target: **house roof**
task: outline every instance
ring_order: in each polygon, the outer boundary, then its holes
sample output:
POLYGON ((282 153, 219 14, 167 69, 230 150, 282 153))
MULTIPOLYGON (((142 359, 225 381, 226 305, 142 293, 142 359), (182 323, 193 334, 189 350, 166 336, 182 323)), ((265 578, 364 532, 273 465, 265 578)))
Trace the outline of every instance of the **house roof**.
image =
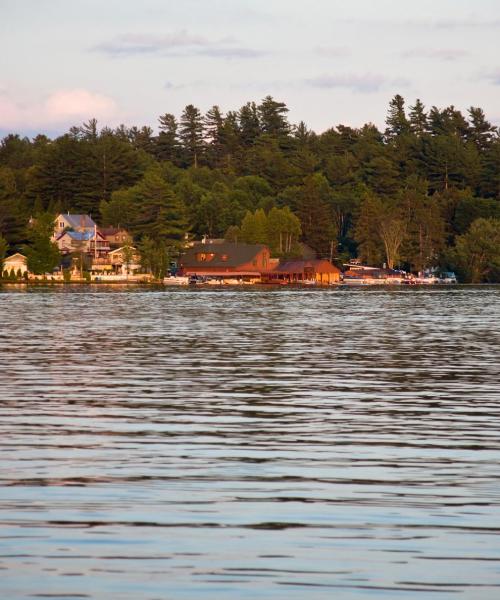
POLYGON ((66 231, 60 235, 57 239, 60 239, 66 236, 70 237, 73 241, 88 241, 94 239, 94 231, 86 231, 82 232, 70 231, 66 231))
POLYGON ((311 267, 315 272, 322 273, 340 273, 340 269, 333 265, 328 260, 316 259, 311 260, 295 260, 287 261, 278 265, 273 272, 278 273, 303 273, 306 268, 310 269, 311 267))
MULTIPOLYGON (((81 232, 73 231, 66 231, 60 234, 56 239, 59 240, 66 236, 70 237, 72 240, 80 242, 94 240, 95 231, 85 231, 81 232)), ((99 237, 104 238, 98 230, 97 235, 99 237)))
MULTIPOLYGON (((111 251, 107 254, 112 255, 125 251, 124 250, 124 248, 127 246, 123 246, 111 251)), ((128 247, 131 251, 135 253, 136 252, 136 248, 132 246, 128 246, 128 247)))
POLYGON ((128 233, 124 228, 120 227, 101 227, 98 229, 103 236, 108 236, 114 235, 121 232, 124 233, 128 234, 128 233))
POLYGON ((23 259, 21 260, 26 260, 26 256, 21 254, 22 253, 17 253, 5 258, 3 262, 6 263, 4 262, 10 261, 14 259, 16 260, 23 259))
POLYGON ((180 259, 181 266, 191 268, 196 266, 203 267, 236 267, 248 263, 254 259, 254 257, 267 247, 261 244, 250 244, 223 242, 225 243, 210 244, 196 243, 191 249, 190 247, 180 259), (209 260, 199 260, 196 256, 200 254, 213 254, 214 256, 209 260), (223 256, 227 257, 224 261, 223 256))
POLYGON ((69 225, 71 227, 74 229, 83 228, 95 228, 96 224, 90 216, 82 214, 61 214, 60 217, 63 217, 69 225))

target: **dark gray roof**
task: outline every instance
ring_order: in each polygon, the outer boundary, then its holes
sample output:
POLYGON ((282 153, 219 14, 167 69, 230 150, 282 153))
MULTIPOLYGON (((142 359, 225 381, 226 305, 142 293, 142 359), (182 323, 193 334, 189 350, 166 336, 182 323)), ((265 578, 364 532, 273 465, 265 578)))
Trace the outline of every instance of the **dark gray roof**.
POLYGON ((181 266, 186 267, 202 266, 207 267, 236 267, 252 261, 258 253, 262 251, 267 246, 260 244, 250 244, 225 242, 223 243, 209 244, 197 243, 191 248, 187 250, 180 260, 181 266), (211 260, 200 261, 195 257, 202 253, 215 255, 211 260), (227 257, 227 260, 222 260, 223 255, 227 257))

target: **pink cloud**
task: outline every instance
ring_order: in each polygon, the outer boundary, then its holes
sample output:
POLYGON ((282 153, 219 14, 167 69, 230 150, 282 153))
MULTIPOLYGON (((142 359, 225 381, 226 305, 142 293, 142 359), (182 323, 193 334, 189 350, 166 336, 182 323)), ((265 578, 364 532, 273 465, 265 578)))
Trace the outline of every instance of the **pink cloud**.
POLYGON ((89 117, 104 118, 112 117, 117 111, 117 107, 116 103, 112 98, 83 89, 75 89, 71 90, 63 90, 55 92, 47 98, 44 104, 46 114, 50 117, 57 121, 69 118, 85 118, 89 117))
POLYGON ((58 90, 52 93, 43 100, 26 102, 15 97, 4 89, 0 89, 0 129, 13 129, 17 127, 27 128, 64 126, 77 124, 90 118, 96 118, 106 124, 115 124, 123 117, 115 100, 105 95, 84 89, 68 89, 58 90))

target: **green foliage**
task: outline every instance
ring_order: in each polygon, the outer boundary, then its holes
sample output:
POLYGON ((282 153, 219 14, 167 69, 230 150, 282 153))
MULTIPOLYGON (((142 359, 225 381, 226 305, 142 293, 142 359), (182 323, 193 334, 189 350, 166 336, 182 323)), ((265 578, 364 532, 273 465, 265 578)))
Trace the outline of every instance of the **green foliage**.
POLYGON ((70 283, 71 281, 71 270, 69 269, 63 269, 63 279, 64 283, 70 283))
POLYGON ((49 213, 42 213, 32 224, 28 232, 28 245, 25 246, 24 251, 27 258, 27 266, 29 271, 37 275, 41 275, 47 273, 51 273, 59 263, 61 258, 59 250, 56 244, 50 240, 53 231, 54 221, 54 216, 49 213))
POLYGON ((268 244, 268 222, 267 217, 263 209, 258 209, 253 213, 247 212, 241 224, 241 241, 250 244, 268 244))
POLYGON ((151 274, 155 280, 162 280, 166 275, 170 262, 170 249, 163 241, 158 242, 146 236, 142 240, 139 246, 139 250, 141 258, 141 266, 146 272, 151 274))
POLYGON ((3 262, 6 256, 8 248, 8 243, 6 239, 0 234, 0 275, 3 271, 3 262))
POLYGON ((487 281, 500 282, 500 219, 489 219, 479 218, 474 221, 467 232, 457 238, 455 249, 451 252, 457 268, 464 276, 464 280, 474 283, 481 283, 487 281))
POLYGON ((216 104, 203 115, 194 105, 188 105, 179 118, 167 112, 158 118, 158 135, 148 126, 100 128, 95 118, 52 140, 40 134, 32 140, 11 133, 0 141, 0 234, 14 250, 33 244, 27 222, 47 212, 89 213, 106 225, 122 226, 132 232, 137 242, 147 237, 166 248, 179 247, 187 230, 195 237, 229 235, 233 239, 265 240, 277 255, 288 253, 298 238, 327 258, 332 250, 377 264, 396 261, 417 270, 443 262, 459 237, 465 235, 475 220, 500 217, 500 134, 479 107, 471 107, 465 115, 453 106, 427 109, 419 99, 409 106, 400 94, 390 101, 385 132, 370 124, 355 128, 339 124, 317 135, 302 122, 293 127, 288 120, 288 106, 270 96, 224 113, 216 104), (299 219, 300 235, 295 223, 292 233, 281 229, 282 208, 299 219))

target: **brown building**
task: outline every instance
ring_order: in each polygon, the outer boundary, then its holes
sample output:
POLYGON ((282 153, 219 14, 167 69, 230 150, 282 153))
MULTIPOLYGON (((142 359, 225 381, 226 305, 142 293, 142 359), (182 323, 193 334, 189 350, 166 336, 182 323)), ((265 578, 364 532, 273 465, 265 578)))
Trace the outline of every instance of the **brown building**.
POLYGON ((315 259, 310 260, 292 260, 281 263, 273 270, 267 273, 263 276, 263 280, 267 283, 283 283, 312 284, 327 285, 339 282, 341 273, 340 269, 333 265, 327 260, 315 259))
POLYGON ((118 248, 128 244, 132 244, 132 237, 124 228, 106 227, 107 228, 100 227, 99 231, 107 242, 111 248, 118 248))
POLYGON ((192 248, 189 248, 181 258, 179 263, 180 271, 183 275, 197 275, 252 279, 259 278, 262 272, 270 269, 270 252, 266 245, 222 242, 215 244, 195 243, 192 248))

